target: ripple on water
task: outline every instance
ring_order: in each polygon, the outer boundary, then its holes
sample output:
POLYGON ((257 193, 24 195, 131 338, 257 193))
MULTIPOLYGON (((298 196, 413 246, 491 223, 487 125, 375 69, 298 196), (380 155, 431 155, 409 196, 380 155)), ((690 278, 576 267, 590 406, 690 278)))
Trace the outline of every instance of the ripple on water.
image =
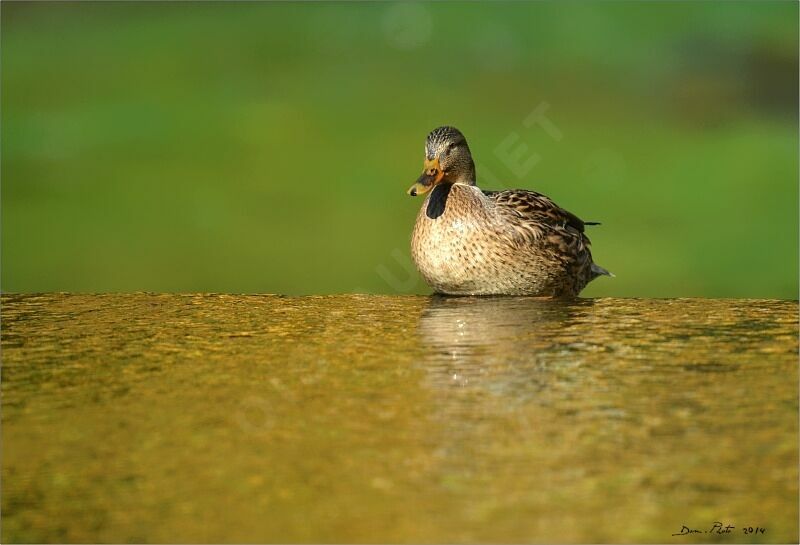
POLYGON ((767 534, 718 536, 721 541, 797 541, 798 303, 766 300, 704 300, 477 298, 359 296, 282 297, 273 295, 157 294, 78 295, 41 294, 2 296, 3 541, 394 541, 666 541, 683 523, 702 528, 720 518, 733 525, 767 526, 767 534))

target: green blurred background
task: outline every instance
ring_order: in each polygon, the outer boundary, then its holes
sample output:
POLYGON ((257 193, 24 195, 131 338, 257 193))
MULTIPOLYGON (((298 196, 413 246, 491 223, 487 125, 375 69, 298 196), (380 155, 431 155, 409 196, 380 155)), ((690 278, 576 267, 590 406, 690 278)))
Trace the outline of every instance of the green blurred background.
POLYGON ((277 3, 2 3, 2 287, 4 291, 187 291, 308 293, 428 293, 409 263, 409 236, 420 202, 404 193, 421 170, 425 133, 439 124, 453 124, 465 132, 477 161, 479 184, 486 188, 523 187, 539 190, 584 219, 604 222, 590 232, 596 261, 616 273, 616 279, 599 279, 583 292, 588 296, 733 296, 798 298, 798 4, 760 2, 583 2, 399 4, 277 3), (520 170, 501 152, 509 148, 536 164, 520 170), (526 125, 524 120, 539 106, 553 126, 526 125))

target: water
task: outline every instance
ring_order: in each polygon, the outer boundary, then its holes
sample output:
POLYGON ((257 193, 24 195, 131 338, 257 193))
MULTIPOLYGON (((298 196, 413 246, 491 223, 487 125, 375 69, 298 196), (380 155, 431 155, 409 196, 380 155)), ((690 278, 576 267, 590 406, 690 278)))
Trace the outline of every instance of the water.
POLYGON ((535 541, 796 542, 798 538, 798 303, 763 300, 664 300, 600 299, 565 302, 519 298, 452 298, 351 296, 303 297, 208 295, 48 295, 2 296, 2 541, 271 542, 530 542, 535 541), (705 532, 716 520, 735 527, 731 532, 671 537, 685 525, 705 532), (765 533, 744 534, 742 527, 765 528, 765 533))

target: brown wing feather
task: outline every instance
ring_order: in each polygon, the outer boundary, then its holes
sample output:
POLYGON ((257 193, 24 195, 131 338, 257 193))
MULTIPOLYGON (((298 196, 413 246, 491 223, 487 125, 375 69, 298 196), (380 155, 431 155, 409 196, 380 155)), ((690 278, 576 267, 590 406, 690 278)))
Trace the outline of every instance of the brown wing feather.
POLYGON ((586 223, 570 212, 556 205, 549 197, 533 191, 525 190, 506 190, 504 191, 483 191, 487 196, 499 205, 507 207, 519 213, 520 217, 533 221, 546 223, 553 226, 567 226, 571 227, 580 233, 584 233, 586 223))
POLYGON ((537 192, 525 190, 483 191, 497 206, 498 211, 505 215, 514 229, 519 243, 536 245, 554 262, 562 262, 567 277, 577 285, 569 287, 577 292, 594 276, 591 269, 592 259, 589 239, 584 232, 585 224, 580 218, 558 206, 550 198, 537 192))

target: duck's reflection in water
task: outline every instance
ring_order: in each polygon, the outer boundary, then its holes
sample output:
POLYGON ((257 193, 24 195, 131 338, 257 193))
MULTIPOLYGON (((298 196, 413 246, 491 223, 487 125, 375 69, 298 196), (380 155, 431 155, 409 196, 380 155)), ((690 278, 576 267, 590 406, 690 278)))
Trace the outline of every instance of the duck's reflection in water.
POLYGON ((553 454, 574 442, 571 430, 580 429, 575 420, 582 404, 574 402, 586 396, 589 366, 583 366, 586 355, 584 339, 580 333, 590 329, 594 303, 590 300, 556 300, 525 297, 461 298, 432 297, 420 316, 417 332, 424 353, 421 365, 424 369, 423 384, 431 393, 426 425, 438 430, 432 452, 430 471, 439 480, 449 480, 469 491, 476 484, 489 497, 496 498, 501 486, 525 495, 543 485, 547 488, 556 474, 547 469, 553 454))
POLYGON ((552 373, 580 365, 583 344, 577 332, 580 323, 592 310, 593 300, 560 300, 524 297, 449 297, 433 296, 419 319, 417 334, 425 350, 424 365, 432 386, 439 388, 474 388, 484 392, 509 396, 508 402, 522 401, 544 387, 552 373))

